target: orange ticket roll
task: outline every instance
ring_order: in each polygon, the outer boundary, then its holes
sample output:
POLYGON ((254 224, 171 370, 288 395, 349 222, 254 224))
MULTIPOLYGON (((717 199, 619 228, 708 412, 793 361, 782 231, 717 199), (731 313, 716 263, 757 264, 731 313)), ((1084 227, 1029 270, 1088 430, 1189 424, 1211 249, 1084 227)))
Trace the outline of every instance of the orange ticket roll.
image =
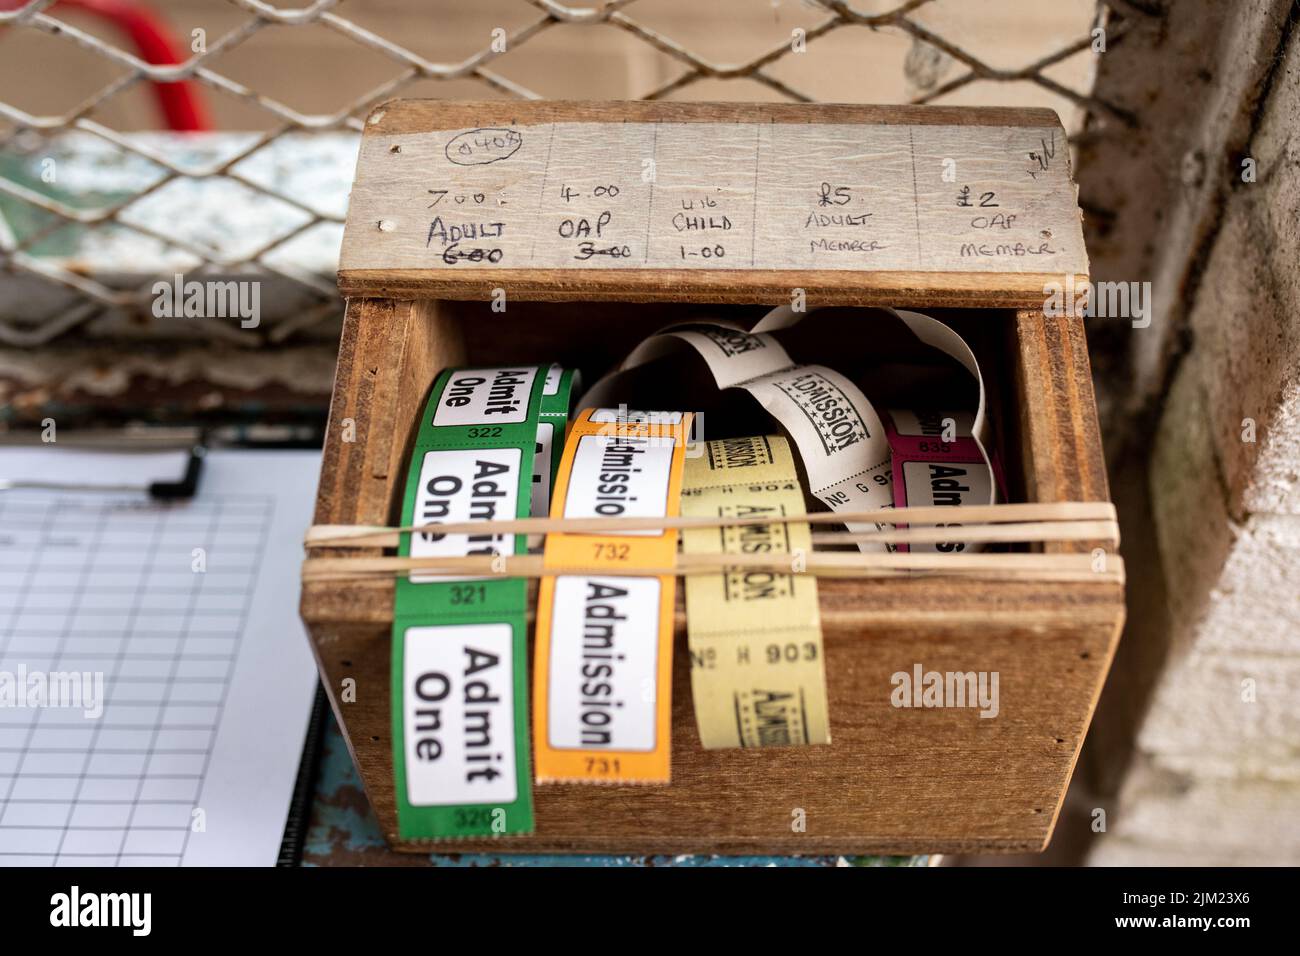
MULTIPOLYGON (((670 780, 671 681, 677 530, 652 529, 643 531, 549 534, 543 558, 549 572, 539 586, 534 673, 534 734, 537 783, 667 784, 670 780)), ((671 517, 678 516, 690 413, 639 412, 622 409, 588 409, 578 414, 567 439, 557 475, 550 516, 568 518, 671 517)))

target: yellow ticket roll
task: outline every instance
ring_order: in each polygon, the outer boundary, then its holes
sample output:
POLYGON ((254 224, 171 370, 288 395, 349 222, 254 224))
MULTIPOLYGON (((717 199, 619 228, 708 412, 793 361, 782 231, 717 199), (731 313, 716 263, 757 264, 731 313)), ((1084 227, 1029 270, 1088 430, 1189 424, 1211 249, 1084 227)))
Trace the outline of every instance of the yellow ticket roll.
MULTIPOLYGON (((667 783, 670 779, 671 680, 677 532, 671 528, 636 532, 547 535, 543 563, 556 574, 542 578, 539 588, 534 669, 534 750, 537 782, 634 783, 667 783)), ((692 418, 686 413, 588 409, 577 416, 567 439, 552 500, 551 517, 578 518, 665 517, 679 514, 685 442, 692 418)))
MULTIPOLYGON (((719 574, 689 575, 685 584, 694 707, 701 740, 705 748, 782 746, 829 743, 830 739, 817 587, 814 576, 798 573, 801 557, 812 551, 809 526, 799 522, 684 530, 684 553, 728 553, 788 555, 792 574, 738 568, 719 574)), ((788 441, 778 435, 708 441, 704 456, 687 459, 680 512, 685 516, 738 517, 804 515, 803 494, 788 441)))

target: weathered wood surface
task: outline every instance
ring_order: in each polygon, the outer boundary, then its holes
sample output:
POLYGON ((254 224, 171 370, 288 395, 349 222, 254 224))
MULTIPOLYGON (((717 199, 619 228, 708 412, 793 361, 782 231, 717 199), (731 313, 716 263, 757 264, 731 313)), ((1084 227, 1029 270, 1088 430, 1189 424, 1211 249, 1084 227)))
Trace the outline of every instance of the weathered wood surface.
POLYGON ((498 288, 514 299, 751 302, 788 300, 795 285, 822 304, 1034 306, 1044 301, 1044 285, 1070 275, 1084 281, 1088 269, 1063 128, 1049 110, 728 104, 460 103, 397 100, 374 110, 363 138, 340 262, 340 286, 347 295, 486 299, 498 288))

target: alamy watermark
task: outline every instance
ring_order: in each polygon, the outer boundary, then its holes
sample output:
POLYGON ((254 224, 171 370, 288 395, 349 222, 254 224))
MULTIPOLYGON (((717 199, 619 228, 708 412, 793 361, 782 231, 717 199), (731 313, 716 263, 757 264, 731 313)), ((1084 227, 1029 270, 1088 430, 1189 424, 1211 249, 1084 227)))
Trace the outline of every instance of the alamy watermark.
POLYGON ((1076 282, 1073 275, 1065 275, 1062 281, 1049 281, 1043 285, 1044 314, 1050 317, 1073 316, 1088 318, 1118 318, 1131 320, 1132 328, 1146 328, 1151 324, 1152 304, 1152 284, 1148 282, 1076 282))
POLYGON ((632 441, 647 447, 683 445, 686 458, 700 458, 705 452, 704 425, 704 413, 694 413, 687 425, 683 412, 630 409, 625 403, 615 408, 597 408, 592 411, 589 422, 602 425, 599 434, 613 437, 621 441, 632 441))
POLYGON ((104 707, 104 672, 52 671, 28 670, 25 665, 20 665, 17 671, 0 670, 0 708, 55 708, 82 709, 85 719, 97 719, 102 716, 104 707))
POLYGON ((259 281, 215 280, 186 280, 183 274, 176 273, 171 282, 163 281, 155 282, 152 287, 153 298, 152 313, 156 318, 238 318, 242 329, 258 328, 261 318, 259 281))
POLYGON ((137 937, 151 935, 152 894, 148 892, 83 892, 78 885, 72 885, 68 891, 52 895, 50 899, 51 912, 49 918, 50 926, 58 928, 92 927, 97 928, 127 928, 137 937))
POLYGON ((899 671, 891 675, 891 704, 897 708, 979 708, 980 718, 995 718, 1000 711, 999 688, 1000 672, 979 671, 953 672, 926 671, 921 663, 915 663, 911 672, 899 671))

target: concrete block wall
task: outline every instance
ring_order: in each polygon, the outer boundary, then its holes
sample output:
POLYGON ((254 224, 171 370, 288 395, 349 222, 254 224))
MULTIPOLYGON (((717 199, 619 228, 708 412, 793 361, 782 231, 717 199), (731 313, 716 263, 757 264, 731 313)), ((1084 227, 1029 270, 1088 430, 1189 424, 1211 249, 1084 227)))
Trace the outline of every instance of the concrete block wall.
POLYGON ((1140 587, 1143 574, 1162 574, 1167 603, 1168 647, 1146 713, 1137 730, 1136 751, 1122 786, 1109 806, 1107 832, 1095 841, 1088 860, 1095 864, 1300 864, 1300 132, 1300 32, 1291 24, 1245 151, 1255 162, 1255 182, 1234 181, 1227 190, 1210 250, 1198 275, 1184 333, 1187 344, 1163 400, 1149 459, 1148 490, 1162 570, 1129 565, 1130 584, 1140 587))

